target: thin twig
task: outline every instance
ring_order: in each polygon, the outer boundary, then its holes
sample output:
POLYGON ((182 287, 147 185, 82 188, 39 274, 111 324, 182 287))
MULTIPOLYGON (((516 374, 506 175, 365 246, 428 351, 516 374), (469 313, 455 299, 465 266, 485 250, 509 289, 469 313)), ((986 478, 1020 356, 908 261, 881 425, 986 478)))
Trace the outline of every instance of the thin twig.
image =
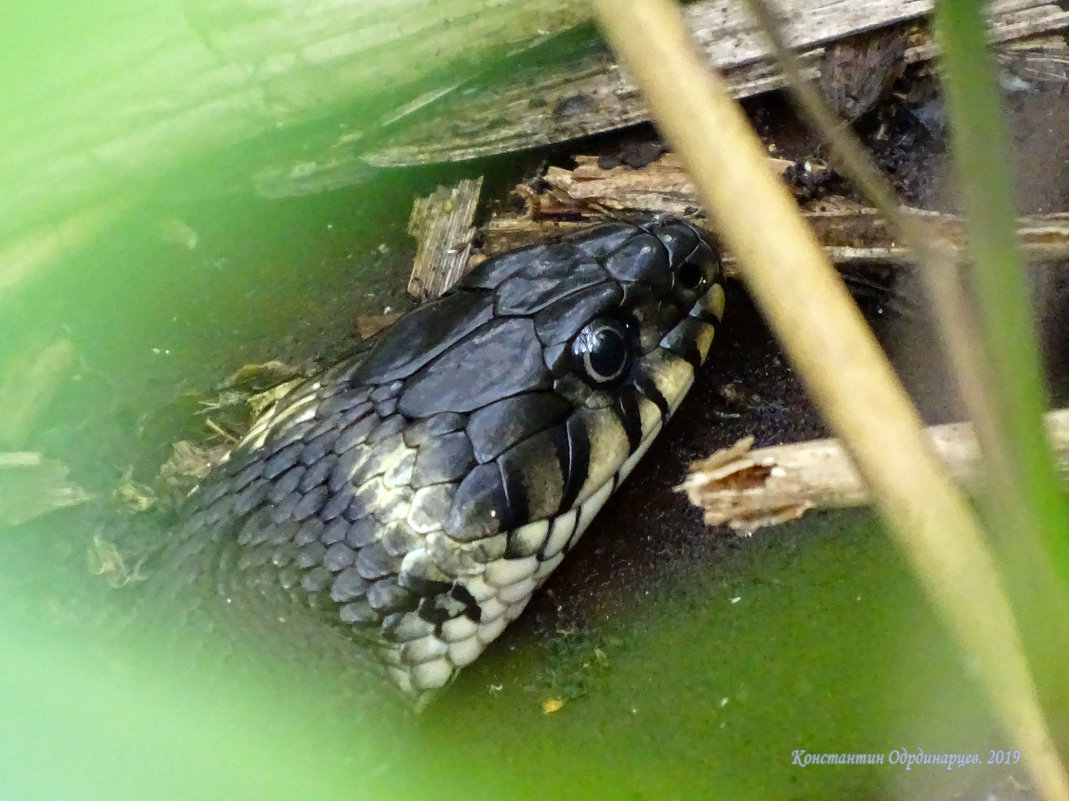
POLYGON ((212 420, 209 418, 205 418, 206 425, 214 432, 228 442, 232 443, 236 443, 240 440, 235 436, 228 432, 212 420))

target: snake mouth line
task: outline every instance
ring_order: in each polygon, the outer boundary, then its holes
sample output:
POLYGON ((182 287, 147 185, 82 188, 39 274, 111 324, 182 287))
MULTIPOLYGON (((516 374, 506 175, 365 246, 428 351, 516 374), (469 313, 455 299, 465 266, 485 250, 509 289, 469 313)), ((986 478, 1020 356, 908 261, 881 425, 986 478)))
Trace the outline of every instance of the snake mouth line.
POLYGON ((456 581, 450 591, 457 601, 466 603, 465 612, 444 622, 437 631, 428 633, 385 651, 383 657, 390 679, 421 708, 428 702, 435 691, 455 678, 461 668, 471 663, 524 611, 534 594, 576 545, 610 497, 630 474, 652 445, 666 423, 675 413, 694 381, 693 369, 679 387, 663 416, 655 421, 632 452, 613 475, 573 508, 555 517, 528 523, 506 534, 513 553, 485 565, 484 569, 456 581))
POLYGON ((419 705, 425 704, 436 690, 455 678, 460 668, 469 664, 523 612, 536 591, 547 579, 579 541, 603 506, 652 444, 660 430, 659 424, 614 476, 599 487, 590 497, 567 512, 553 518, 529 523, 510 533, 509 539, 533 551, 529 555, 501 559, 488 564, 481 575, 458 579, 451 592, 475 601, 478 607, 477 621, 467 616, 458 616, 443 623, 439 633, 427 634, 388 652, 384 659, 390 679, 419 705))

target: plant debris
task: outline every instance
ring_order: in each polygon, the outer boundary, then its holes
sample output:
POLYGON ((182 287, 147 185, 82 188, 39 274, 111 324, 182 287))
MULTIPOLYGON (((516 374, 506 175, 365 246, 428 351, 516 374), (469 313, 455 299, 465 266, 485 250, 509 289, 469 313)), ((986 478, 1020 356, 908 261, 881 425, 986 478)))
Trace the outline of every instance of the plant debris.
POLYGON ((544 714, 552 714, 562 709, 565 705, 566 701, 556 698, 548 698, 542 702, 542 709, 544 714))
POLYGON ((157 494, 151 487, 133 480, 133 468, 128 468, 124 473, 113 493, 115 498, 126 508, 136 513, 144 512, 156 505, 157 501, 157 494))
POLYGON ((92 544, 87 553, 87 560, 91 573, 103 577, 110 586, 117 589, 132 583, 144 580, 145 576, 141 574, 140 569, 142 562, 138 561, 131 567, 115 544, 98 535, 94 535, 92 544))
POLYGON ((57 510, 81 504, 91 499, 90 495, 78 485, 69 480, 69 468, 63 463, 54 459, 49 459, 36 452, 0 452, 0 525, 15 526, 57 510))
POLYGON ((401 316, 402 312, 392 312, 376 315, 364 315, 357 318, 356 323, 356 330, 362 340, 369 339, 374 336, 380 331, 390 326, 401 316))

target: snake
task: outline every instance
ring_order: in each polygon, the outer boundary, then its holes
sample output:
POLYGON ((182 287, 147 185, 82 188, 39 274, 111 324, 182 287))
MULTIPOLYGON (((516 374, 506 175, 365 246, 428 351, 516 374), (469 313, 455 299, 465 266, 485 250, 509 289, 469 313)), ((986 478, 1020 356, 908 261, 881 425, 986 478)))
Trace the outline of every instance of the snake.
POLYGON ((685 396, 709 352, 724 309, 722 260, 712 238, 693 223, 677 217, 649 216, 601 225, 489 258, 471 269, 449 292, 408 312, 341 361, 300 383, 274 403, 187 499, 177 555, 196 567, 188 581, 215 581, 228 600, 236 585, 309 609, 371 653, 389 680, 414 702, 422 704, 479 656, 525 608, 533 594, 572 549, 614 490, 626 479, 685 396))

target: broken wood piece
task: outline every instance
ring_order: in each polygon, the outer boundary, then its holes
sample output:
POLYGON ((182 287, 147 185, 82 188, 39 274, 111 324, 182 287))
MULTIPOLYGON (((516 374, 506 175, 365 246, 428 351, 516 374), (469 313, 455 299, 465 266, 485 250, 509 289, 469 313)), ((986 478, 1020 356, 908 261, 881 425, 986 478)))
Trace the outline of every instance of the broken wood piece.
MULTIPOLYGON (((837 439, 826 439, 754 449, 752 436, 691 465, 690 473, 676 491, 684 491, 693 504, 704 510, 705 522, 710 525, 725 525, 738 532, 751 533, 762 527, 774 525, 799 517, 810 509, 855 507, 869 503, 869 494, 851 459, 837 439)), ((955 423, 927 428, 926 433, 933 447, 956 480, 974 494, 981 486, 979 447, 971 423, 955 423)), ((1047 413, 1045 420, 1047 431, 1062 478, 1069 481, 1069 408, 1047 413)))
POLYGON ((472 225, 481 190, 482 176, 473 180, 462 180, 452 187, 440 187, 432 194, 414 201, 407 231, 418 241, 416 256, 407 291, 421 302, 438 297, 454 284, 465 271, 475 231, 472 225))
MULTIPOLYGON (((677 155, 667 153, 639 170, 623 165, 602 169, 594 156, 575 156, 577 166, 571 170, 550 166, 544 178, 550 189, 542 194, 541 206, 559 209, 558 219, 551 221, 498 216, 483 229, 488 253, 519 246, 576 227, 572 220, 580 220, 591 211, 609 210, 621 213, 667 213, 690 216, 701 208, 697 194, 677 155)), ((841 267, 864 262, 898 265, 912 261, 910 251, 898 244, 881 215, 875 210, 836 196, 807 201, 804 213, 832 261, 841 267)), ((1069 212, 1023 217, 1017 220, 1021 249, 1032 261, 1058 261, 1069 259, 1069 212)), ((956 247, 964 248, 965 239, 964 220, 955 215, 909 208, 904 210, 956 247)), ((778 158, 769 158, 770 169, 782 174, 797 163, 778 158)), ((827 169, 821 164, 805 162, 803 168, 818 178, 827 169)))
MULTIPOLYGON (((1069 12, 1061 10, 1056 4, 1039 0, 1032 2, 1026 1, 1021 8, 1015 8, 1011 2, 1003 2, 1000 10, 991 9, 992 13, 990 23, 989 38, 992 44, 1010 46, 1032 40, 1041 41, 1045 35, 1069 29, 1069 12)), ((908 48, 904 55, 904 61, 908 64, 934 59, 939 53, 938 44, 929 36, 924 36, 922 41, 908 48)))
MULTIPOLYGON (((570 201, 572 205, 593 203, 614 210, 636 210, 646 212, 665 212, 679 215, 692 214, 701 208, 697 193, 682 162, 676 154, 667 151, 657 159, 638 169, 623 165, 606 168, 599 166, 599 157, 580 155, 574 157, 577 166, 571 170, 553 166, 546 170, 545 181, 556 193, 557 199, 570 201)), ((810 161, 801 163, 771 156, 768 161, 771 169, 781 176, 799 170, 816 177, 827 172, 826 165, 810 161)))

